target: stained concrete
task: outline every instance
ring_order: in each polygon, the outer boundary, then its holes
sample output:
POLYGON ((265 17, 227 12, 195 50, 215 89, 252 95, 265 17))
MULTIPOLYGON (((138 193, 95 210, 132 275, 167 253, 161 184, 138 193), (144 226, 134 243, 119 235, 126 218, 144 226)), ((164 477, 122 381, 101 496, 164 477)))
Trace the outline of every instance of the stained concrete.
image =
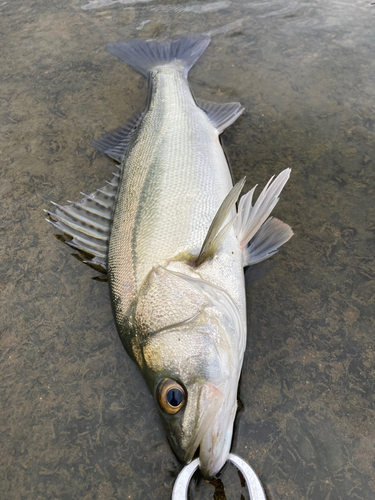
MULTIPOLYGON (((249 332, 240 393, 243 406, 237 417, 233 450, 249 462, 261 478, 269 500, 371 500, 375 499, 374 284, 374 190, 375 107, 373 9, 366 1, 213 2, 209 3, 163 2, 117 3, 68 0, 0 1, 1 84, 0 279, 1 303, 0 378, 0 499, 167 500, 180 467, 165 440, 152 399, 136 367, 126 355, 115 331, 107 285, 90 279, 97 274, 70 256, 71 251, 56 239, 42 212, 50 203, 80 199, 79 191, 88 192, 103 185, 115 168, 112 162, 94 150, 89 140, 125 121, 145 103, 146 84, 142 77, 105 51, 105 43, 128 37, 170 36, 188 32, 210 32, 214 40, 191 72, 190 80, 196 96, 217 101, 240 100, 247 111, 225 134, 223 139, 236 179, 247 174, 247 189, 289 166, 293 172, 274 214, 291 225, 296 235, 274 258, 264 278, 248 287, 249 332)), ((214 485, 201 481, 191 487, 190 499, 239 499, 248 497, 235 470, 228 465, 214 485)))

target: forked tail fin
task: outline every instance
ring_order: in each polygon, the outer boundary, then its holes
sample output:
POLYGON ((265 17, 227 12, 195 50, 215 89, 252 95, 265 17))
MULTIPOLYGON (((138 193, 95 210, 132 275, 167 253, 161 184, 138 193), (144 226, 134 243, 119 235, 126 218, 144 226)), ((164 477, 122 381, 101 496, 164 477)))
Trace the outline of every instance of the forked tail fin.
POLYGON ((119 41, 106 45, 109 51, 134 68, 142 74, 146 76, 156 67, 164 65, 172 65, 181 70, 186 77, 190 69, 205 50, 210 41, 209 35, 204 35, 198 34, 178 37, 172 39, 168 41, 162 41, 139 39, 128 39, 125 41, 119 41))

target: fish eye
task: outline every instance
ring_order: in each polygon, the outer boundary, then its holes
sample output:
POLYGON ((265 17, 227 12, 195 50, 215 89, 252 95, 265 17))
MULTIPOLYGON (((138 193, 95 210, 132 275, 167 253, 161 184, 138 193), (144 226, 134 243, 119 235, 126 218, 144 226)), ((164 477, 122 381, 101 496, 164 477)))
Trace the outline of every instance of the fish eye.
POLYGON ((175 381, 171 379, 164 379, 160 384, 158 390, 158 397, 159 403, 163 411, 169 414, 175 414, 180 411, 185 404, 186 400, 186 394, 184 388, 180 384, 175 381))

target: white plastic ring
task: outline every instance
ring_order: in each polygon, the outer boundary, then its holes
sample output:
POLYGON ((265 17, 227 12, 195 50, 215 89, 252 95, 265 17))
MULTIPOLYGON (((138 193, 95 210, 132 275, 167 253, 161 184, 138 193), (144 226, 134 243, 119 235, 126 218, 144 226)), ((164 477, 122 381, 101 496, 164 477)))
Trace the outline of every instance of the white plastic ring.
MULTIPOLYGON (((246 462, 236 455, 231 453, 228 458, 240 471, 243 475, 245 479, 249 493, 250 500, 266 500, 264 491, 259 479, 254 471, 246 462)), ((175 482, 172 494, 172 500, 187 500, 189 484, 194 473, 199 466, 199 457, 182 469, 175 482)))

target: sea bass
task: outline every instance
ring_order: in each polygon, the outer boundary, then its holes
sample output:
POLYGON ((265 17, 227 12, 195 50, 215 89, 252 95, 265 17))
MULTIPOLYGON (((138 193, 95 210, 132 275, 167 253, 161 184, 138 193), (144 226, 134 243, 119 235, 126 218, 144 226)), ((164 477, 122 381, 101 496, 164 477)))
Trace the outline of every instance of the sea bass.
POLYGON ((193 98, 187 79, 187 73, 211 41, 207 35, 190 35, 163 42, 152 40, 128 40, 107 45, 111 52, 147 77, 149 84, 148 105, 129 122, 93 142, 96 148, 121 163, 120 170, 105 187, 68 206, 55 205, 55 212, 49 212, 52 223, 71 238, 67 243, 80 251, 89 265, 107 270, 116 326, 124 347, 139 367, 153 395, 170 443, 177 457, 184 463, 190 462, 199 447, 200 470, 207 479, 221 470, 229 455, 237 406, 237 391, 246 343, 246 306, 243 268, 267 258, 292 236, 293 232, 287 224, 269 216, 290 174, 290 168, 269 181, 253 206, 252 200, 255 187, 240 199, 237 212, 236 205, 245 179, 234 185, 218 136, 245 110, 239 103, 218 104, 193 98))

